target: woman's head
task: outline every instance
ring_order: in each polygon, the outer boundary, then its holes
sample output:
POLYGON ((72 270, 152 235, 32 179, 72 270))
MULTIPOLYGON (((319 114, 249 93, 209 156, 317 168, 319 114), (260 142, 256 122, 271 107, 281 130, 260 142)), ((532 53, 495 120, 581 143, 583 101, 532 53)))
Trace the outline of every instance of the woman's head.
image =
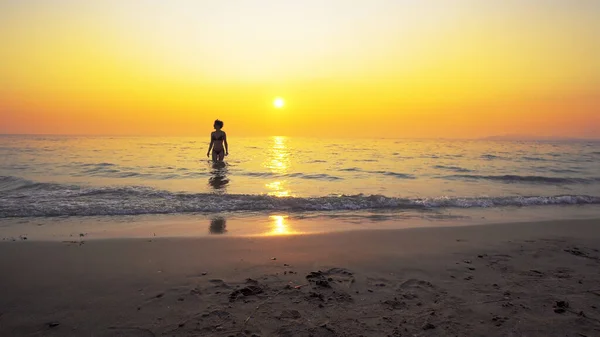
POLYGON ((214 124, 214 128, 218 130, 222 128, 223 128, 224 123, 223 122, 223 121, 216 119, 218 120, 215 120, 214 124))

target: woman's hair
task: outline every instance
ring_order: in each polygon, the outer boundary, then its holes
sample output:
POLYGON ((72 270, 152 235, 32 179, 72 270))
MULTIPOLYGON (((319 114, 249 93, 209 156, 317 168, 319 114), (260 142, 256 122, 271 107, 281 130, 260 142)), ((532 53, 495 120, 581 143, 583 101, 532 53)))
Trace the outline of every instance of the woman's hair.
POLYGON ((216 126, 220 126, 218 127, 223 128, 224 122, 218 119, 216 121, 215 119, 214 125, 216 126))

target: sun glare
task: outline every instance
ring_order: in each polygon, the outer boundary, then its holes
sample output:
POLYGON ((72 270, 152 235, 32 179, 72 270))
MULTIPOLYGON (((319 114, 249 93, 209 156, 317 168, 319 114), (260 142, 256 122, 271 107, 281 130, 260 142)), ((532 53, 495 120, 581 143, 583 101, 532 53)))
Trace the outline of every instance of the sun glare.
POLYGON ((280 109, 278 108, 282 108, 285 104, 283 98, 277 97, 273 102, 274 107, 280 109))
POLYGON ((289 221, 288 216, 280 215, 273 215, 269 216, 270 222, 270 230, 264 235, 271 236, 278 236, 287 235, 302 234, 302 233, 294 230, 290 225, 289 221))

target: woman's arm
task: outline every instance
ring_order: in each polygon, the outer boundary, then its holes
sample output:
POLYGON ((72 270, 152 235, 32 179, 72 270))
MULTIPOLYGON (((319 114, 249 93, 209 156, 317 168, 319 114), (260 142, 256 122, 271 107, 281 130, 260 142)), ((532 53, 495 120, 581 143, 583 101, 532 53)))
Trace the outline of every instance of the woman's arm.
POLYGON ((207 157, 210 157, 210 153, 214 143, 214 140, 211 133, 211 139, 207 154, 207 157))
POLYGON ((228 155, 228 145, 226 135, 224 132, 223 139, 225 149, 226 153, 225 151, 225 155, 228 155))

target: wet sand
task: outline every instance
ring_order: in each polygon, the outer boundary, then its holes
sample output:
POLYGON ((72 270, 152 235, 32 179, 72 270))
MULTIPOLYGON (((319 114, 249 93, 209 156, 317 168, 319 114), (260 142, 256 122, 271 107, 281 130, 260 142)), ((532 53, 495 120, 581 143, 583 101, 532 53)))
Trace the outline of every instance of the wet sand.
POLYGON ((579 336, 600 336, 600 220, 574 220, 568 221, 350 232, 298 236, 122 239, 84 241, 85 237, 66 242, 0 242, 0 336, 579 336))

